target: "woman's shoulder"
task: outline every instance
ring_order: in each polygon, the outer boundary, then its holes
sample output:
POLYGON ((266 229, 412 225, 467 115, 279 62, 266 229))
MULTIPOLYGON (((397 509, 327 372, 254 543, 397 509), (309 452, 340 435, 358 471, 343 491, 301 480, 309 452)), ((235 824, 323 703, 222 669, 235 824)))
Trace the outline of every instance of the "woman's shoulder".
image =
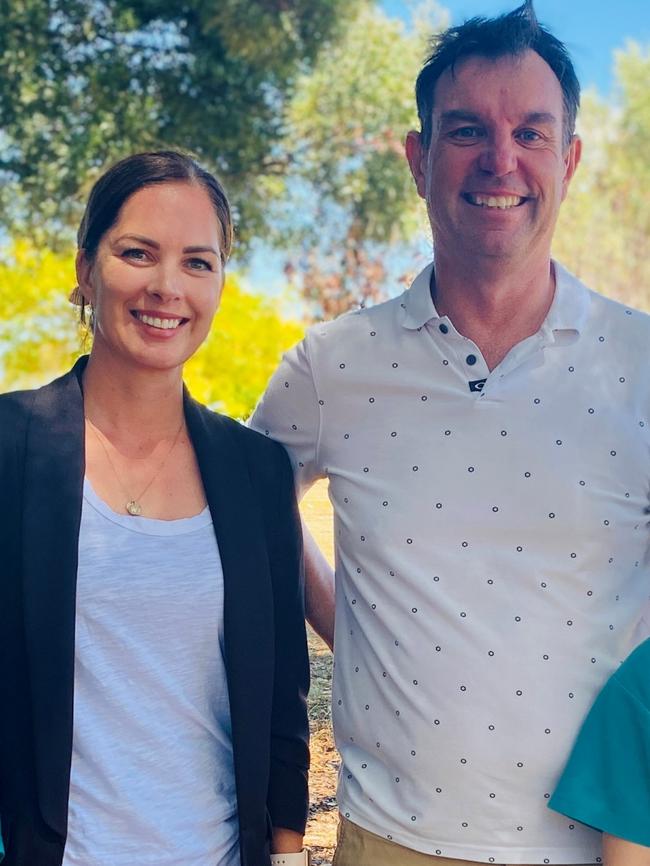
POLYGON ((13 430, 28 418, 38 389, 30 389, 7 392, 0 395, 0 436, 4 436, 13 430))
POLYGON ((80 405, 81 393, 79 377, 86 359, 81 357, 72 369, 46 384, 36 388, 25 390, 16 390, 0 394, 0 443, 4 446, 14 443, 21 448, 25 440, 25 432, 32 418, 37 416, 41 419, 44 432, 51 432, 52 422, 60 412, 68 412, 70 408, 80 405))
POLYGON ((248 458, 256 462, 266 465, 270 462, 275 465, 290 465, 287 453, 283 446, 268 436, 253 429, 244 423, 229 416, 210 409, 202 404, 194 402, 194 405, 202 415, 207 427, 216 435, 225 433, 234 438, 240 448, 244 450, 248 458))

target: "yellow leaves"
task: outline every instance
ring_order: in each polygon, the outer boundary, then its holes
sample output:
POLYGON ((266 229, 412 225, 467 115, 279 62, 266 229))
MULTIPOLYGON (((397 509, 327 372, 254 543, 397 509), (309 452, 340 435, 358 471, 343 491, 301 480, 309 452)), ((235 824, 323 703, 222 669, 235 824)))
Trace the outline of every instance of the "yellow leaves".
POLYGON ((72 253, 57 254, 47 249, 42 250, 36 249, 28 240, 16 239, 0 259, 0 302, 3 319, 28 313, 32 314, 39 308, 45 311, 53 304, 58 305, 62 298, 66 298, 75 285, 74 260, 72 253))
POLYGON ((46 249, 39 249, 25 239, 16 239, 4 252, 0 260, 0 383, 5 388, 28 387, 40 384, 65 370, 81 345, 74 311, 66 299, 75 284, 73 253, 58 254, 46 249))
POLYGON ((245 418, 251 413, 269 378, 280 360, 281 354, 298 341, 303 335, 303 327, 299 322, 287 320, 278 313, 276 303, 269 299, 248 293, 242 289, 236 276, 229 276, 226 281, 222 303, 207 341, 185 367, 185 380, 194 397, 212 407, 238 418, 245 418))

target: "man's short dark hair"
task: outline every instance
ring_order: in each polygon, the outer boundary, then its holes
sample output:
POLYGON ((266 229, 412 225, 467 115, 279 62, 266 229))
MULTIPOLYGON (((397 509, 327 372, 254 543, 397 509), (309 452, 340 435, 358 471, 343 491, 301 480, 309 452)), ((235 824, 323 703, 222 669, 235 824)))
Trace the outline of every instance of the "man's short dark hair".
POLYGON ((432 136, 432 118, 435 85, 444 71, 450 69, 452 74, 456 63, 470 56, 497 58, 510 55, 516 57, 531 49, 545 60, 555 74, 562 88, 564 109, 563 126, 563 141, 565 148, 569 145, 575 130, 575 124, 580 98, 580 86, 566 46, 537 21, 531 0, 527 1, 511 12, 495 18, 473 17, 459 26, 449 28, 434 39, 432 52, 426 61, 416 81, 416 99, 424 147, 429 148, 432 136))

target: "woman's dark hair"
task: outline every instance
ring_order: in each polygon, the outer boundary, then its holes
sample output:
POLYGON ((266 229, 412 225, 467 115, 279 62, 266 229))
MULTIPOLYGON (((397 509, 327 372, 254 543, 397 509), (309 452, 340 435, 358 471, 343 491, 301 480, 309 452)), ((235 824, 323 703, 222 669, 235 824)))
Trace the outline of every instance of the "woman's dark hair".
POLYGON ((565 148, 569 145, 575 130, 575 124, 580 98, 580 86, 570 57, 564 44, 538 22, 533 7, 532 0, 527 1, 511 12, 492 19, 475 17, 456 27, 449 28, 434 40, 433 51, 426 61, 416 81, 416 99, 424 147, 429 148, 432 135, 432 118, 435 85, 442 74, 448 68, 453 72, 456 63, 470 56, 480 56, 490 58, 520 55, 531 49, 545 60, 555 74, 562 88, 564 109, 563 126, 563 141, 565 148))
MULTIPOLYGON (((94 183, 77 234, 78 247, 91 262, 94 257, 102 237, 115 223, 124 204, 137 191, 148 186, 170 182, 186 182, 200 185, 210 198, 220 225, 222 234, 221 258, 224 265, 232 251, 233 231, 231 209, 225 192, 219 181, 186 153, 170 150, 132 154, 113 165, 94 183)), ((81 306, 80 321, 85 324, 85 302, 77 288, 71 298, 81 306)))
POLYGON ((190 156, 181 152, 170 150, 138 153, 127 157, 114 164, 97 180, 92 189, 77 234, 78 247, 83 250, 88 258, 92 259, 103 236, 117 220, 122 206, 138 190, 155 184, 184 181, 202 186, 209 196, 222 229, 223 238, 222 261, 226 262, 231 250, 233 237, 232 216, 227 196, 220 182, 209 172, 203 168, 190 156))

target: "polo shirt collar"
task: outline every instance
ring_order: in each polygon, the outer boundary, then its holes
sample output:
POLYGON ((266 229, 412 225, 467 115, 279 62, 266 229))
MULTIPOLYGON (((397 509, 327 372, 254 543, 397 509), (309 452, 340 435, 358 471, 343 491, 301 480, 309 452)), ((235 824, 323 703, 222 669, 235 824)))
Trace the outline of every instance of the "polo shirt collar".
POLYGON ((590 291, 572 274, 559 263, 552 261, 555 274, 556 288, 552 304, 540 330, 550 335, 565 331, 581 332, 587 320, 591 303, 590 291))
POLYGON ((431 297, 430 284, 433 268, 433 261, 424 268, 405 292, 402 299, 402 323, 405 328, 413 330, 421 328, 430 320, 440 318, 431 297))
MULTIPOLYGON (((556 332, 573 331, 579 334, 588 317, 591 300, 589 291, 577 278, 557 262, 553 261, 556 280, 556 288, 552 304, 540 330, 552 340, 556 332)), ((402 323, 405 328, 413 330, 423 327, 427 322, 440 319, 430 292, 430 284, 434 263, 430 263, 420 272, 402 298, 402 323)))

